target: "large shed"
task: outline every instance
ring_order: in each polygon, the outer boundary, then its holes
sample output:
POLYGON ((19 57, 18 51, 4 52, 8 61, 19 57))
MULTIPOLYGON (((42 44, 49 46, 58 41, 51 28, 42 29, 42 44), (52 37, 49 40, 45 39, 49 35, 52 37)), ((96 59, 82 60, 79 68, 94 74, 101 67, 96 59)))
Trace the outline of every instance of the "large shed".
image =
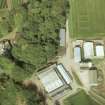
POLYGON ((46 70, 38 75, 41 81, 45 88, 45 89, 48 93, 51 92, 56 89, 62 86, 63 86, 63 82, 62 81, 59 77, 54 69, 56 66, 57 65, 54 65, 50 67, 46 69, 44 69, 46 70))
POLYGON ((104 57, 104 46, 102 45, 96 45, 96 56, 99 57, 104 57))
POLYGON ((93 42, 84 42, 83 47, 84 52, 84 56, 86 59, 94 57, 94 49, 93 42))
POLYGON ((69 90, 67 89, 72 89, 71 84, 70 83, 72 82, 72 78, 70 76, 68 72, 67 73, 63 65, 61 64, 55 65, 57 64, 54 64, 46 68, 42 71, 41 70, 38 74, 38 76, 46 91, 47 92, 48 92, 50 96, 53 96, 51 97, 58 95, 56 94, 64 92, 65 89, 69 90), (70 85, 68 85, 69 83, 70 85))
POLYGON ((61 75, 67 84, 73 83, 72 82, 72 78, 68 73, 67 71, 62 64, 58 64, 57 67, 58 71, 61 75))
POLYGON ((76 62, 80 62, 81 60, 81 48, 79 47, 75 47, 74 50, 74 61, 76 62))

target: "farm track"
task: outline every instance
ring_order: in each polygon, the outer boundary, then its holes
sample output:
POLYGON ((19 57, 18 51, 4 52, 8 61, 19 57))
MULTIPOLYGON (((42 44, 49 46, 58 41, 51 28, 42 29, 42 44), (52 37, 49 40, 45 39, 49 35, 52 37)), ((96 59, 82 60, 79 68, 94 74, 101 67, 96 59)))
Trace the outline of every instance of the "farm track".
POLYGON ((90 91, 89 94, 90 97, 94 100, 101 105, 105 105, 105 99, 99 95, 95 92, 94 91, 90 91))
POLYGON ((12 1, 10 0, 6 0, 8 10, 11 10, 11 5, 12 1))

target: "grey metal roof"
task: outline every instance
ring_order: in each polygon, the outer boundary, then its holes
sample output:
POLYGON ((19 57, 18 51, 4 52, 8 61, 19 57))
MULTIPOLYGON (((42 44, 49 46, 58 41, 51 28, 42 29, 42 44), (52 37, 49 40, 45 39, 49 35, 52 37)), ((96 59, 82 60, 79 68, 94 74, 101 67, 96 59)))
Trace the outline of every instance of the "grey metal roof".
POLYGON ((60 46, 64 47, 65 46, 65 42, 66 34, 65 29, 61 28, 63 29, 60 29, 59 38, 60 36, 60 46))
POLYGON ((80 62, 81 60, 81 48, 79 47, 75 47, 74 50, 74 58, 75 62, 80 62))

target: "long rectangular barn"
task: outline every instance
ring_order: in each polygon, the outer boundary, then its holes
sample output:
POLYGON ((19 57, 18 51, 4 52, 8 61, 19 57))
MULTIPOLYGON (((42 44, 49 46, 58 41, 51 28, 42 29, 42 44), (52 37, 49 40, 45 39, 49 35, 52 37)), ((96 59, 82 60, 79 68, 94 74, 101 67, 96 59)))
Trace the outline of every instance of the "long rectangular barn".
POLYGON ((70 0, 70 17, 69 15, 70 22, 69 20, 70 24, 70 31, 73 38, 82 38, 86 39, 89 38, 93 37, 91 38, 96 38, 105 37, 105 0, 70 0))

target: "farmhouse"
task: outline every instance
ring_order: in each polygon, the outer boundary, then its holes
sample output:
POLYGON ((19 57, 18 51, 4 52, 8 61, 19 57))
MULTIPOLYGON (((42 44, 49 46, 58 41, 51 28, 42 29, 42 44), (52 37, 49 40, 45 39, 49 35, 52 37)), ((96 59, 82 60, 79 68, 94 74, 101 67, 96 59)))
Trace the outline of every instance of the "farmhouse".
POLYGON ((96 50, 95 48, 96 52, 96 57, 98 57, 101 58, 99 57, 103 58, 104 56, 104 46, 102 45, 96 45, 96 50))
POLYGON ((81 60, 81 48, 77 46, 74 48, 74 61, 76 62, 80 62, 81 60))
POLYGON ((83 46, 84 54, 84 58, 88 59, 94 57, 94 51, 93 42, 84 42, 83 46))
POLYGON ((43 71, 39 72, 38 76, 44 87, 46 91, 49 95, 53 97, 60 93, 64 92, 66 90, 73 89, 71 87, 72 79, 69 74, 70 73, 66 72, 66 70, 63 66, 62 64, 57 64, 59 65, 53 64, 55 65, 51 65, 50 67, 44 69, 43 71))

